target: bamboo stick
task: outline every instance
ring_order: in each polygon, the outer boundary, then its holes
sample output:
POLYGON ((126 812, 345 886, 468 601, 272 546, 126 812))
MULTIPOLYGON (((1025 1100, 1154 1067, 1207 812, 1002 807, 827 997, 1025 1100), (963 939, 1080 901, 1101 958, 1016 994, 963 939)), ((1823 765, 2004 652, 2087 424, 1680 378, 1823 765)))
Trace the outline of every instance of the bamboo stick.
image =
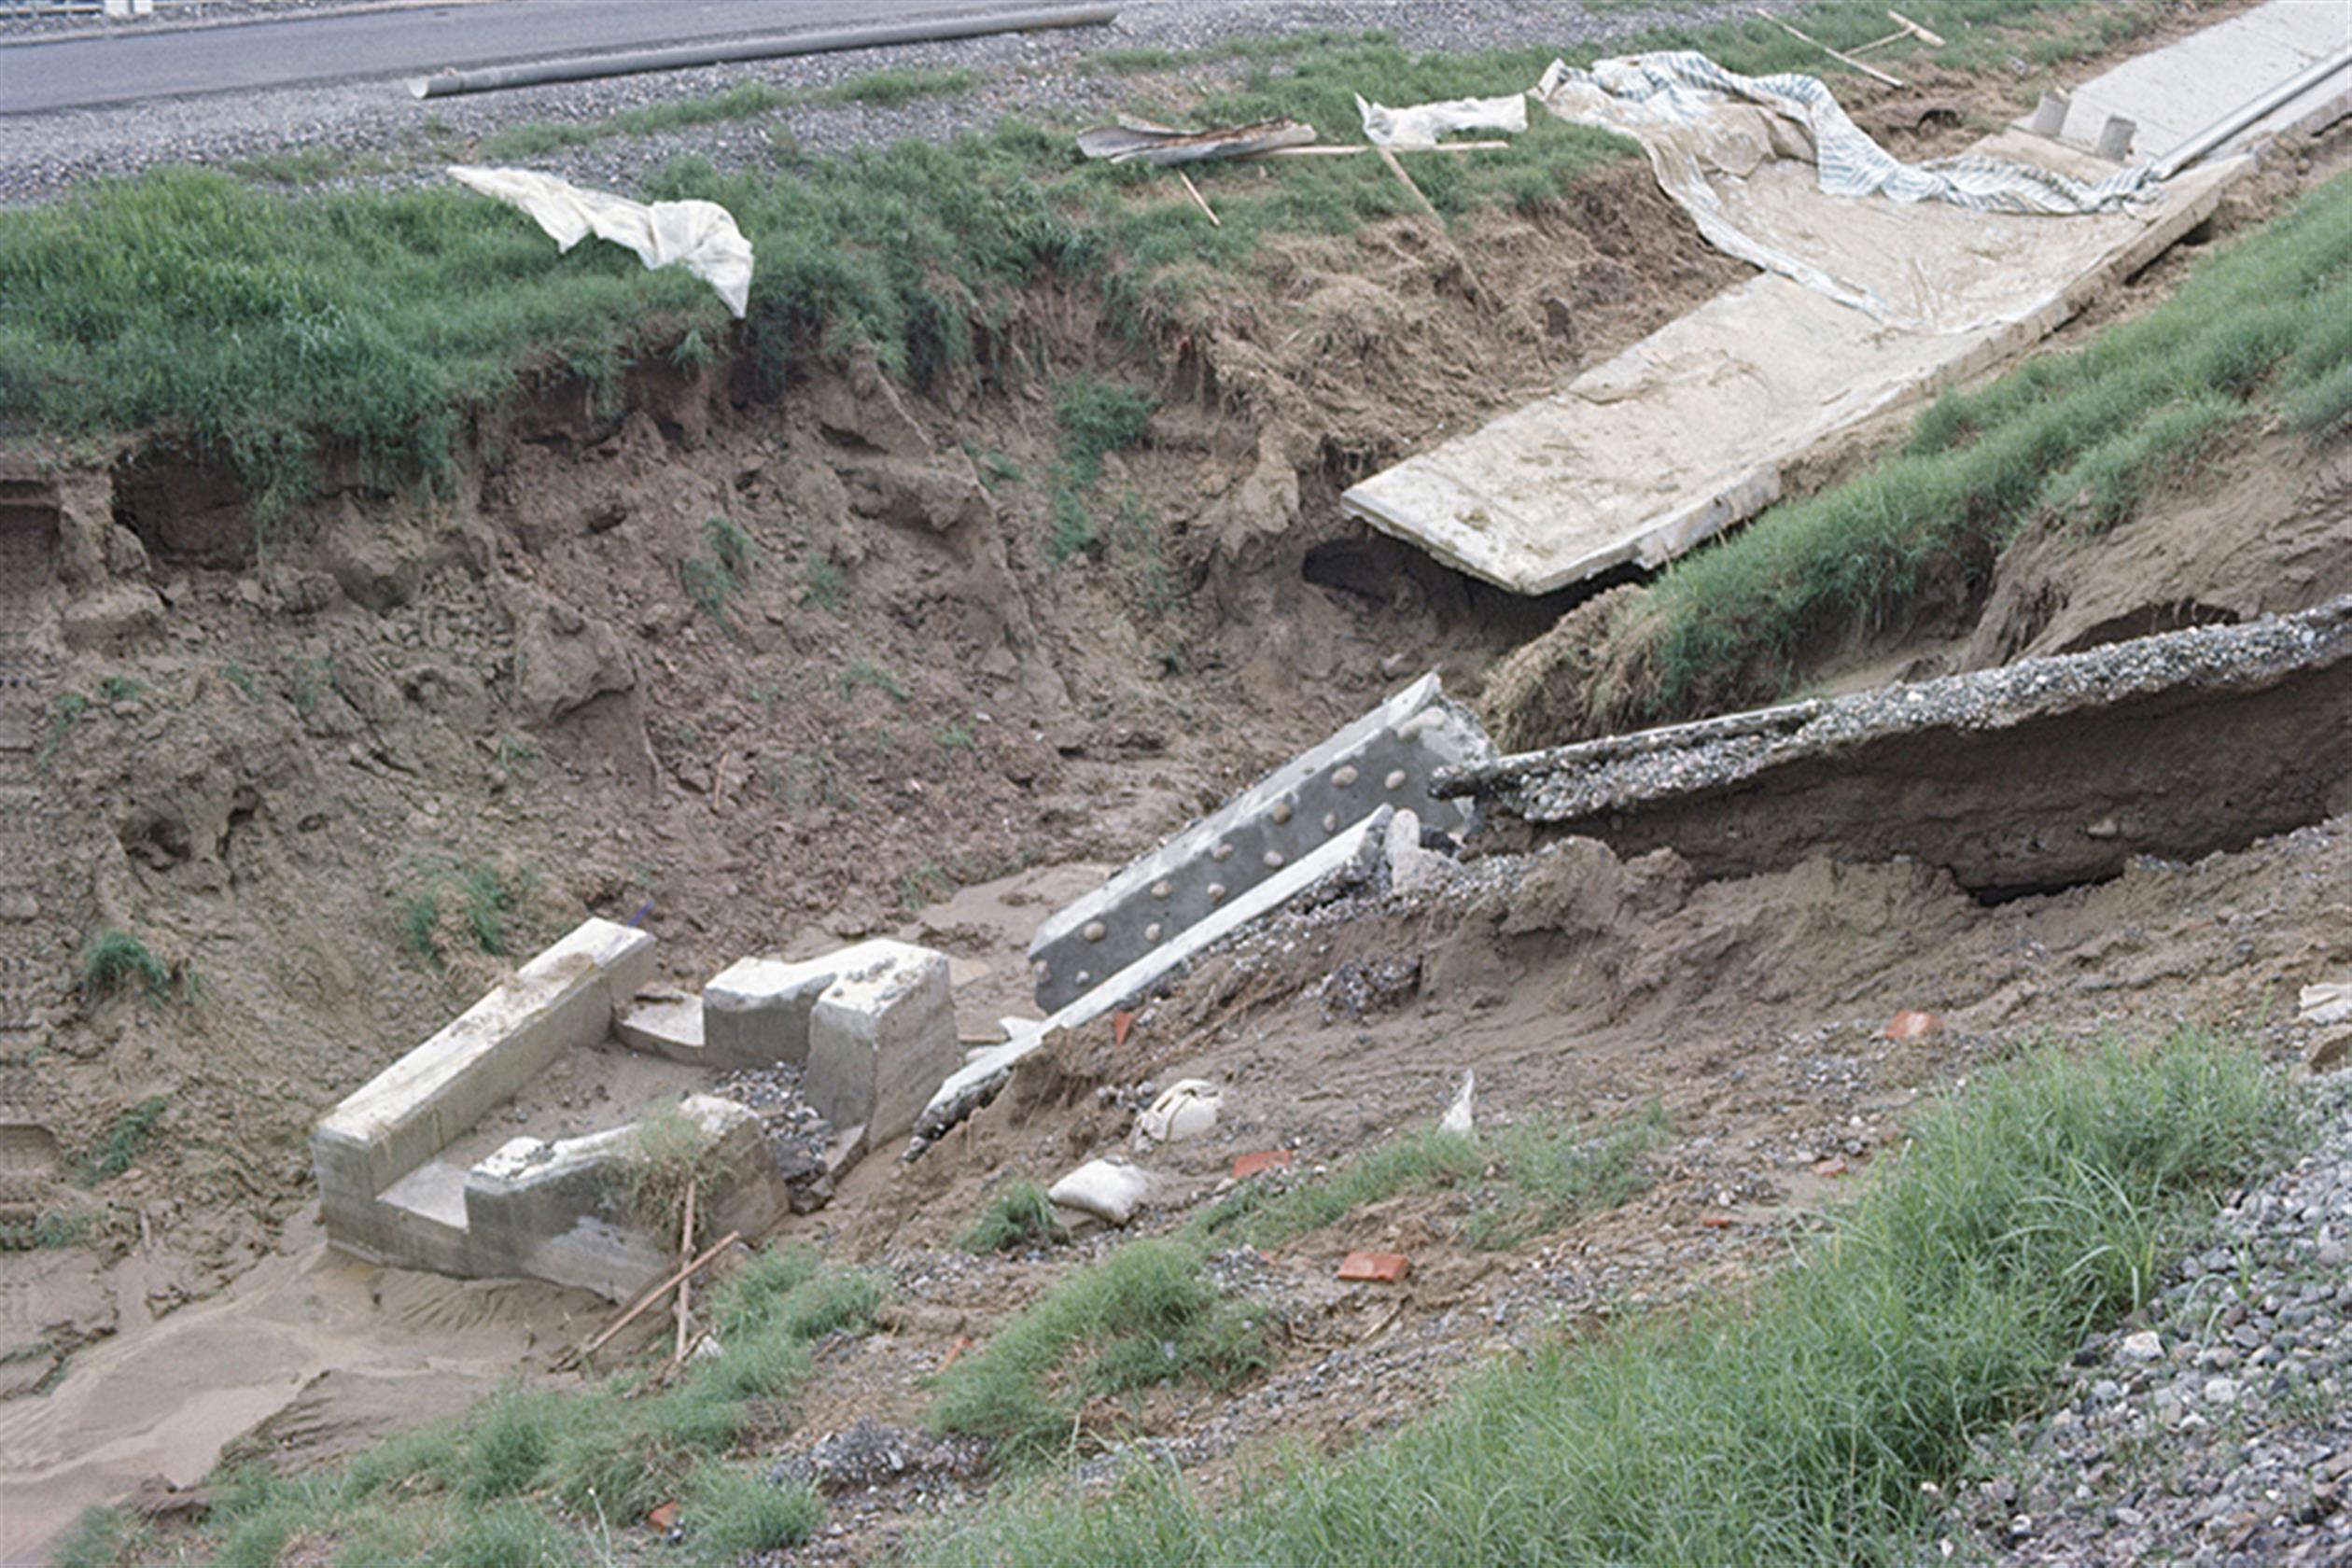
POLYGON ((1795 37, 1890 86, 1901 88, 1907 84, 1897 78, 1816 39, 1768 12, 1759 10, 1756 14, 1795 37))
POLYGON ((742 1239, 741 1232, 731 1232, 693 1260, 651 1289, 634 1305, 574 1352, 571 1358, 583 1361, 646 1310, 663 1298, 682 1281, 700 1271, 730 1246, 742 1239))

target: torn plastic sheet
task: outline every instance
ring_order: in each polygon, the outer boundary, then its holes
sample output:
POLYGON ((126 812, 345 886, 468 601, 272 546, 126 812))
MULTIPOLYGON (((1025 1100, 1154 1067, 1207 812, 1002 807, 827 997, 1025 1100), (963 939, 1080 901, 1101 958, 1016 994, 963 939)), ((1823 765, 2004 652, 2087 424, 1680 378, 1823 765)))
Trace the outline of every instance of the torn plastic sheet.
POLYGON ((2014 319, 2017 306, 1969 287, 1984 260, 2005 254, 2058 254, 2093 241, 2051 218, 2122 217, 2161 187, 2144 168, 2126 169, 2093 183, 2051 169, 1974 154, 1910 164, 1894 158, 1852 122, 1825 84, 1802 74, 1739 77, 1696 52, 1664 52, 1602 61, 1587 73, 1555 61, 1534 91, 1539 101, 1562 119, 1631 135, 1644 145, 1660 184, 1715 246, 1890 324, 1932 332, 1967 331, 2014 319))
POLYGON ((710 284, 735 318, 745 316, 753 265, 753 250, 725 206, 699 200, 645 203, 613 194, 577 187, 556 176, 519 169, 450 165, 448 174, 469 188, 524 210, 567 253, 588 232, 633 250, 650 270, 675 264, 710 284))
POLYGON ((1468 130, 1491 130, 1520 134, 1527 129, 1527 110, 1524 93, 1484 99, 1459 99, 1395 108, 1369 102, 1360 94, 1355 97, 1366 136, 1374 145, 1394 148, 1432 147, 1447 133, 1468 130))
POLYGON ((1141 161, 1161 166, 1256 156, 1278 148, 1310 144, 1317 140, 1313 126, 1288 119, 1271 119, 1236 127, 1199 131, 1187 131, 1123 117, 1115 125, 1088 129, 1076 139, 1080 150, 1086 158, 1118 162, 1141 161))

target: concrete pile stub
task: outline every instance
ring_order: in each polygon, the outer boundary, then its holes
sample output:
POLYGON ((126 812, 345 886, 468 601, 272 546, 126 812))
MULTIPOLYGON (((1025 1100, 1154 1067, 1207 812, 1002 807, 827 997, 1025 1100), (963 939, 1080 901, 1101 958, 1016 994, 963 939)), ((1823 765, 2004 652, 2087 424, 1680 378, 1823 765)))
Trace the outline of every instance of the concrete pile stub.
POLYGON ((1254 888, 1352 830, 1381 805, 1413 807, 1449 826, 1470 820, 1465 807, 1437 804, 1426 788, 1437 768, 1486 762, 1495 750, 1473 715, 1445 697, 1433 671, 1310 749, 1297 756, 1042 924, 1029 947, 1039 1003, 1056 1012, 1137 963, 1254 888))
POLYGON ((844 967, 844 953, 798 963, 762 958, 741 959, 706 985, 702 998, 705 1042, 711 1066, 725 1071, 780 1062, 804 1066, 809 1061, 811 1018, 819 1000, 844 967))
POLYGON ((954 1021, 948 959, 941 953, 893 941, 873 941, 846 949, 823 961, 833 971, 808 1019, 805 1098, 837 1128, 864 1126, 868 1141, 876 1144, 911 1131, 917 1113, 938 1087, 964 1061, 954 1021))

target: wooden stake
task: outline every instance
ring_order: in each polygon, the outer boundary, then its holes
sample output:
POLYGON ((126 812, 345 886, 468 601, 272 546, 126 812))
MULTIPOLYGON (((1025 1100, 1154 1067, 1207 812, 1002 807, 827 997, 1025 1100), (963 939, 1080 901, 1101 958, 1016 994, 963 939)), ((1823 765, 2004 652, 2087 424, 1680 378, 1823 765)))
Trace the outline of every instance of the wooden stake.
MULTIPOLYGON (((692 1280, 690 1276, 679 1281, 676 1308, 676 1346, 673 1361, 682 1361, 686 1351, 691 1305, 692 1280)), ((679 1255, 681 1266, 692 1258, 697 1182, 691 1177, 684 1202, 679 1255)))
POLYGON ((1825 44, 1768 12, 1759 10, 1756 14, 1795 37, 1843 63, 1890 86, 1901 88, 1906 85, 1903 81, 1843 52, 1825 44))
POLYGON ((1374 149, 1382 161, 1424 213, 1443 225, 1442 217, 1417 185, 1392 150, 1375 143, 1374 149))
POLYGON ((1441 216, 1414 181, 1390 148, 1374 143, 1374 149, 1389 169, 1404 186, 1419 206, 1435 224, 1440 238, 1453 249, 1475 295, 1480 302, 1491 302, 1492 299, 1465 253, 1453 244, 1441 216))
POLYGON ((631 1307, 566 1359, 566 1365, 574 1360, 583 1361, 649 1309, 666 1296, 673 1288, 701 1270, 728 1248, 742 1239, 741 1232, 734 1230, 691 1262, 648 1291, 631 1307))
MULTIPOLYGON (((1319 144, 1268 149, 1256 157, 1319 157, 1357 156, 1373 148, 1366 146, 1323 145, 1319 144)), ((1508 148, 1512 145, 1506 140, 1473 140, 1389 149, 1393 152, 1413 153, 1438 152, 1449 153, 1508 148)))
POLYGON ((1914 35, 1930 47, 1940 48, 1945 46, 1947 40, 1893 9, 1889 8, 1886 13, 1890 19, 1910 33, 1914 35))
POLYGON ((1186 173, 1181 169, 1176 171, 1184 189, 1194 202, 1214 226, 1222 228, 1221 221, 1186 173))

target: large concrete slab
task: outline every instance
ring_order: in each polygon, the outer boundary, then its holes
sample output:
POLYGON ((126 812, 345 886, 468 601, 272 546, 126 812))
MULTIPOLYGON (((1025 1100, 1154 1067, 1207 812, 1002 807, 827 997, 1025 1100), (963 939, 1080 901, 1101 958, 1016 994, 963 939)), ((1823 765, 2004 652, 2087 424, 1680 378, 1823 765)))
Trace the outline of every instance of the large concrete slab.
MULTIPOLYGON (((2345 0, 2271 0, 2162 49, 2137 55, 2074 90, 2058 139, 2079 148, 2095 147, 2110 117, 2128 119, 2137 126, 2128 161, 2153 163, 2227 115, 2352 47, 2352 4, 2345 0)), ((2308 123, 2352 91, 2352 66, 2345 66, 2221 144, 2226 153, 2308 123)))
POLYGON ((1058 1010, 1208 918, 1288 866, 1351 831, 1380 806, 1415 807, 1439 820, 1463 818, 1456 808, 1435 806, 1426 790, 1435 769, 1491 758, 1494 749, 1473 715, 1446 698, 1434 671, 1272 772, 1041 924, 1029 947, 1039 1003, 1058 1010))
MULTIPOLYGON (((1980 231, 1967 293, 2009 317, 1999 324, 1960 333, 1919 333, 1890 325, 1771 273, 1723 293, 1545 399, 1361 482, 1342 495, 1347 511, 1468 573, 1522 595, 1547 594, 1629 563, 1653 568, 1779 499, 1788 475, 1875 418, 2014 357, 2204 220, 2247 162, 2236 159, 2186 172, 2141 214, 2037 219, 1947 210, 1920 219, 1980 231), (2019 225, 2042 225, 2043 244, 1991 239, 2019 225)), ((2105 167, 2083 154, 2008 131, 1977 145, 1975 151, 2094 180, 2105 167)))
POLYGON ((2173 633, 1846 697, 1818 700, 1531 753, 1440 776, 1439 793, 1475 799, 1505 845, 1573 834, 1601 839, 1626 856, 1669 847, 1703 877, 1743 875, 1785 868, 1815 854, 1854 862, 1908 858, 1946 869, 1962 887, 1987 896, 2019 894, 2117 875, 2135 855, 2187 860, 2352 809, 2352 595, 2300 614, 2173 633))

